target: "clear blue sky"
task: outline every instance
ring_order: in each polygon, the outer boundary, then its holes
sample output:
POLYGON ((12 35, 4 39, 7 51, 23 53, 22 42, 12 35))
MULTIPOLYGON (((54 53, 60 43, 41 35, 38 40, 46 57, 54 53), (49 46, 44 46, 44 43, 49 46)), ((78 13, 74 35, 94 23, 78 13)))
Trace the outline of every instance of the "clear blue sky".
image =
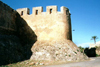
POLYGON ((68 7, 71 13, 72 29, 74 29, 76 30, 72 32, 73 40, 73 42, 79 46, 87 47, 89 44, 90 43, 94 42, 95 41, 91 40, 91 37, 95 35, 95 37, 96 35, 99 39, 96 40, 99 41, 100 41, 100 4, 100 0, 0 0, 7 4, 14 9, 23 8, 28 7, 32 13, 32 7, 43 6, 44 11, 46 11, 46 6, 55 5, 59 6, 58 7, 58 11, 60 11, 60 7, 63 6, 67 7, 67 9, 68 7))

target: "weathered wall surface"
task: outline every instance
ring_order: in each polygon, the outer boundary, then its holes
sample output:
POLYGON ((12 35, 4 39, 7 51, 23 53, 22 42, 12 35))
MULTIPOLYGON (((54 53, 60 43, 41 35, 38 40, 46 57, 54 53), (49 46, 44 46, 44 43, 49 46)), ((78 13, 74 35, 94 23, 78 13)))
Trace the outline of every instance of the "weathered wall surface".
POLYGON ((12 35, 10 34, 15 35, 16 35, 20 37, 21 39, 25 39, 21 41, 24 41, 25 42, 30 39, 31 37, 31 40, 34 40, 33 36, 34 37, 35 37, 34 33, 31 28, 27 25, 26 21, 22 18, 20 16, 17 12, 5 4, 4 5, 1 1, 0 4, 0 8, 1 6, 0 11, 0 32, 1 30, 0 34, 5 34, 12 35), (26 38, 27 40, 25 40, 26 38))
POLYGON ((96 54, 99 55, 100 55, 100 46, 98 47, 96 47, 96 54))
POLYGON ((33 53, 30 59, 31 60, 44 60, 59 61, 57 60, 62 61, 67 61, 84 60, 89 58, 86 55, 82 54, 78 48, 72 41, 71 25, 71 21, 70 16, 69 9, 65 7, 61 7, 61 11, 59 13, 57 10, 57 6, 47 6, 46 9, 48 11, 44 12, 43 13, 43 8, 41 7, 35 7, 33 8, 33 12, 30 16, 29 13, 29 9, 27 8, 17 9, 17 10, 21 16, 22 18, 26 20, 28 24, 35 33, 37 36, 37 40, 33 46, 32 46, 31 50, 33 53))
POLYGON ((35 34, 32 30, 28 25, 24 19, 20 17, 20 15, 14 10, 7 5, 3 3, 0 1, 0 65, 2 65, 11 63, 21 61, 27 59, 29 59, 32 53, 31 54, 31 50, 30 50, 33 44, 36 40, 36 36, 35 34))
POLYGON ((5 4, 0 1, 0 50, 0 65, 7 64, 15 62, 20 61, 27 59, 29 59, 31 55, 31 60, 42 60, 48 60, 49 57, 49 60, 64 60, 71 61, 75 60, 88 59, 86 56, 81 53, 80 52, 75 44, 71 41, 72 39, 71 29, 71 25, 70 14, 68 9, 64 7, 61 7, 61 12, 57 12, 57 6, 48 6, 46 12, 42 12, 44 8, 40 7, 33 8, 33 14, 29 15, 29 10, 28 8, 20 9, 16 10, 20 13, 19 14, 11 8, 5 4), (36 43, 36 36, 37 34, 37 41, 36 43), (33 53, 33 55, 32 56, 31 49, 33 53), (33 44, 35 41, 35 44, 33 45, 33 44), (36 45, 38 45, 39 46, 34 46, 36 45), (56 50, 57 52, 57 53, 55 52, 56 50), (20 16, 21 14, 21 18, 20 16), (32 48, 32 44, 33 46, 32 48), (67 52, 67 56, 66 54, 67 52))
POLYGON ((47 6, 46 10, 47 8, 47 11, 45 12, 43 12, 43 8, 41 7, 35 7, 33 8, 33 12, 30 16, 29 14, 29 10, 28 8, 18 9, 17 10, 23 19, 24 17, 24 20, 26 20, 28 24, 35 33, 37 35, 37 39, 38 41, 49 40, 49 41, 52 40, 57 40, 55 41, 65 39, 72 40, 71 28, 71 24, 70 17, 69 9, 65 7, 61 7, 61 11, 59 13, 57 10, 57 6, 47 6))

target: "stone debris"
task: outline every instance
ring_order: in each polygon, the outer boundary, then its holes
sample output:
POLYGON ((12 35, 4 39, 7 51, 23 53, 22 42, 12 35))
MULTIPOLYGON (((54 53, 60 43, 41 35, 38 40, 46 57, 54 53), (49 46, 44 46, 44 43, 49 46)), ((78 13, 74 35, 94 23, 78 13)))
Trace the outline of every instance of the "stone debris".
MULTIPOLYGON (((57 42, 59 43, 55 42, 57 43, 53 42, 48 42, 48 45, 46 42, 45 46, 41 46, 45 44, 43 43, 41 43, 41 45, 37 45, 39 46, 35 45, 33 46, 31 50, 32 50, 33 54, 30 59, 31 60, 44 60, 59 61, 76 61, 83 60, 87 60, 88 58, 85 54, 81 53, 79 48, 72 42, 69 40, 66 40, 62 41, 57 42), (52 45, 49 44, 52 43, 52 45), (71 46, 72 45, 74 46, 71 46)), ((35 43, 35 44, 39 44, 37 43, 39 42, 35 43)), ((39 43, 40 44, 40 41, 39 43)))

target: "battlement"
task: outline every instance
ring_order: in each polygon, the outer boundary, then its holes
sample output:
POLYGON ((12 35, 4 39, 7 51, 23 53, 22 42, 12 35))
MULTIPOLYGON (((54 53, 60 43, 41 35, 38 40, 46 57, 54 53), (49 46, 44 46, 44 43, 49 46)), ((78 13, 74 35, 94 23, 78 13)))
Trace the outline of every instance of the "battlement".
POLYGON ((17 9, 17 11, 21 16, 24 15, 29 15, 30 12, 28 11, 30 11, 29 8, 19 8, 21 9, 17 9))
MULTIPOLYGON (((33 7, 32 11, 32 15, 39 15, 43 13, 49 14, 53 14, 58 13, 58 11, 57 6, 47 6, 46 8, 46 12, 43 12, 43 7, 41 6, 39 7, 33 7)), ((29 15, 30 13, 30 12, 29 8, 23 8, 15 10, 22 16, 25 15, 29 15)), ((69 9, 63 6, 61 7, 60 8, 60 13, 62 13, 68 15, 70 14, 69 9)))
POLYGON ((17 11, 21 16, 34 31, 37 36, 37 40, 39 41, 44 40, 58 40, 65 39, 72 40, 71 28, 70 13, 68 8, 64 7, 65 6, 60 7, 60 11, 59 12, 57 6, 46 6, 46 10, 47 11, 43 12, 43 7, 41 6, 39 7, 33 7, 31 16, 29 13, 30 12, 28 8, 17 9, 17 11), (58 33, 59 31, 59 35, 58 33), (56 39, 55 37, 56 35, 56 39), (46 36, 43 36, 44 35, 46 36))

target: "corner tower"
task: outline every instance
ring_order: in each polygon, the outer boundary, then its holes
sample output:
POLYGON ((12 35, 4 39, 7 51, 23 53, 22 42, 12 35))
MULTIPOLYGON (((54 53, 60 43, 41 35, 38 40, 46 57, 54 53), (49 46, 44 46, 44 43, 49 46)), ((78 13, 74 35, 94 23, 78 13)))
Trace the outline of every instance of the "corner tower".
POLYGON ((63 6, 60 8, 60 12, 57 11, 57 6, 47 6, 46 8, 46 12, 43 12, 43 7, 33 7, 33 10, 31 15, 29 15, 29 10, 28 8, 18 9, 17 10, 18 12, 21 16, 22 17, 26 20, 29 25, 33 30, 36 34, 39 41, 52 40, 61 40, 63 39, 72 40, 71 24, 69 9, 63 6))
POLYGON ((66 37, 68 40, 72 40, 72 35, 71 22, 71 15, 69 9, 63 6, 61 7, 61 11, 65 16, 63 20, 65 20, 66 24, 66 37))
MULTIPOLYGON (((44 60, 59 61, 57 60, 62 61, 69 61, 82 60, 87 58, 86 56, 81 53, 79 49, 72 41, 71 23, 71 21, 69 9, 63 6, 61 7, 59 13, 57 10, 57 6, 47 6, 46 8, 46 12, 43 12, 43 8, 41 7, 33 7, 33 13, 30 15, 27 14, 27 10, 25 11, 26 13, 26 15, 23 15, 20 17, 24 18, 24 19, 35 33, 37 36, 37 40, 33 46, 32 46, 31 50, 33 53, 30 59, 33 60, 44 60)), ((20 11, 19 14, 21 14, 20 11)))

